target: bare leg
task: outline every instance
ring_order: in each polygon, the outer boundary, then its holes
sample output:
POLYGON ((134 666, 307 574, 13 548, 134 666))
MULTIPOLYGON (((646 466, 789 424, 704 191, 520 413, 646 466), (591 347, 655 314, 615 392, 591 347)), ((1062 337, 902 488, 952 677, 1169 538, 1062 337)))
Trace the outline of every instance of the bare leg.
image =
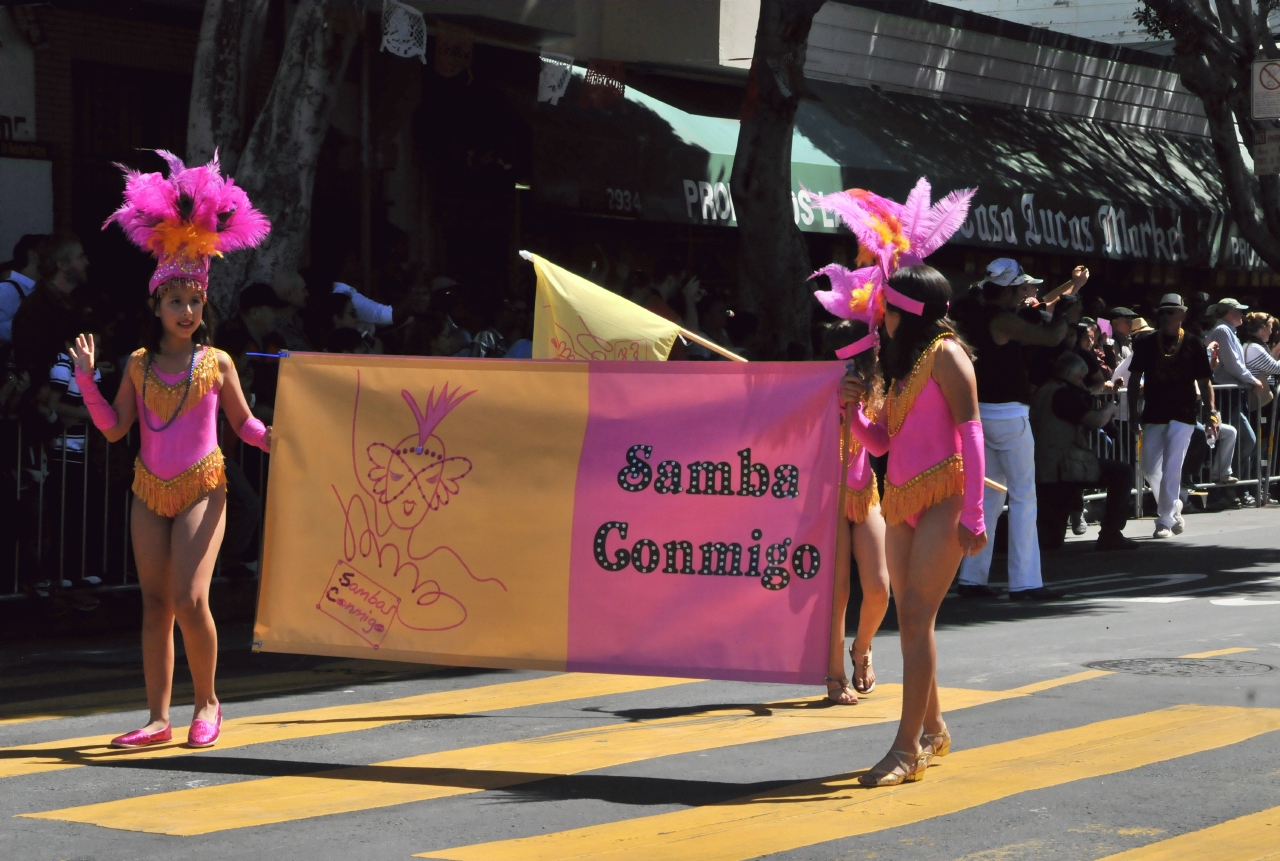
POLYGON ((828 678, 827 687, 829 700, 838 704, 852 705, 859 701, 855 693, 848 685, 844 665, 845 623, 847 606, 850 594, 850 530, 852 526, 842 513, 838 521, 835 571, 830 632, 828 678))
POLYGON ((131 521, 131 534, 143 601, 142 645, 144 673, 149 711, 149 722, 145 728, 146 732, 158 732, 168 723, 174 660, 173 625, 175 620, 173 596, 169 574, 171 520, 153 512, 136 496, 132 502, 131 521))
POLYGON ((218 703, 214 686, 217 657, 217 634, 208 601, 210 583, 225 527, 226 493, 222 489, 214 491, 175 517, 172 525, 170 582, 173 594, 175 616, 181 630, 194 686, 195 719, 215 720, 218 703))
MULTIPOLYGON (((886 525, 878 507, 871 509, 865 522, 852 525, 853 548, 858 567, 862 596, 858 627, 852 648, 855 656, 867 655, 872 646, 872 641, 886 614, 890 592, 890 581, 886 558, 885 543, 886 525)), ((868 664, 864 673, 856 656, 854 670, 854 689, 865 691, 875 683, 874 671, 868 664)))
MULTIPOLYGON (((914 754, 920 751, 919 737, 922 731, 939 732, 944 725, 937 693, 934 624, 937 612, 956 573, 962 555, 955 532, 963 499, 957 495, 925 510, 916 528, 901 524, 888 527, 886 537, 886 554, 898 615, 903 662, 903 702, 901 720, 892 748, 914 754)), ((898 767, 898 761, 887 755, 874 770, 886 772, 898 767)))

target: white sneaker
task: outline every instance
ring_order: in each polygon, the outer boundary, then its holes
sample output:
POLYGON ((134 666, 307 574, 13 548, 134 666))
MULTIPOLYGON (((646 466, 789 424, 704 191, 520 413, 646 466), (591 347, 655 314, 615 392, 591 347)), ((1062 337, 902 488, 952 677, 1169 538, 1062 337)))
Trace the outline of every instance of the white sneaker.
POLYGON ((1172 532, 1170 528, 1160 524, 1157 524, 1153 538, 1160 539, 1168 538, 1172 536, 1172 532))
POLYGON ((1185 520, 1182 515, 1183 503, 1181 499, 1175 501, 1175 506, 1173 515, 1174 523, 1171 528, 1172 535, 1181 535, 1185 529, 1185 520))

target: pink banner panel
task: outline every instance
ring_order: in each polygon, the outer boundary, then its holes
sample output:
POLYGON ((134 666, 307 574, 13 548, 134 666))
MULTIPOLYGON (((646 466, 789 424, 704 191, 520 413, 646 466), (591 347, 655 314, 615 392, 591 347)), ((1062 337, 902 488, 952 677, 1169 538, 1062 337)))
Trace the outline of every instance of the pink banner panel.
POLYGON ((569 592, 568 670, 801 683, 819 682, 826 673, 839 475, 839 416, 836 389, 844 367, 839 363, 654 363, 598 362, 590 367, 588 420, 576 483, 569 592))

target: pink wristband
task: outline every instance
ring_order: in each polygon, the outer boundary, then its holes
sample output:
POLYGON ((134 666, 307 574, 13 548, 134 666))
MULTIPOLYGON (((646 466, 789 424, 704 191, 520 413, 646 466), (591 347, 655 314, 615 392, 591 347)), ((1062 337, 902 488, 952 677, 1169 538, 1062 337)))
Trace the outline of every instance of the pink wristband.
POLYGON ((239 437, 246 443, 269 453, 265 440, 267 428, 261 420, 251 416, 243 423, 238 432, 239 437))
POLYGON ((874 456, 883 456, 889 449, 889 438, 886 426, 872 422, 865 414, 860 405, 853 405, 848 411, 850 416, 850 429, 852 433, 869 453, 874 456))
POLYGON ((977 536, 986 531, 983 508, 985 468, 985 446, 983 430, 981 422, 976 420, 960 424, 957 429, 961 439, 961 451, 964 480, 963 506, 959 522, 977 536))
POLYGON ((80 390, 84 405, 88 410, 95 426, 100 430, 105 431, 115 427, 118 423, 118 416, 116 412, 101 394, 92 373, 86 373, 78 369, 75 373, 75 380, 80 390))

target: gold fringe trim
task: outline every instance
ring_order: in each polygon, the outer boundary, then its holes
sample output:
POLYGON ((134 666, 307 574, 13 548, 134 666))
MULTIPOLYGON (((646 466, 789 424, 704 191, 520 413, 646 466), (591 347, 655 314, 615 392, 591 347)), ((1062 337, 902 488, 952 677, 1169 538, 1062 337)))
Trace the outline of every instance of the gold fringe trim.
POLYGON ((899 487, 887 482, 882 507, 886 522, 891 525, 905 522, 907 518, 943 500, 964 493, 964 477, 961 454, 955 454, 914 477, 899 487))
POLYGON ((226 486, 224 457, 220 449, 216 448, 198 462, 173 479, 163 480, 157 477, 145 466, 140 457, 135 462, 135 474, 132 490, 151 511, 163 517, 172 518, 212 491, 226 486))
MULTIPOLYGON (((190 391, 184 404, 183 397, 187 384, 185 376, 176 384, 170 385, 160 378, 153 367, 146 383, 146 407, 164 423, 177 418, 175 414, 181 405, 181 414, 185 414, 195 407, 218 384, 219 374, 217 353, 222 352, 212 347, 205 347, 194 368, 190 391)), ((136 390, 141 393, 143 389, 143 376, 146 365, 146 349, 140 349, 131 354, 129 366, 130 377, 136 390)))
POLYGON ((865 522, 871 508, 878 506, 880 501, 876 480, 874 474, 870 478, 867 487, 860 490, 845 489, 845 511, 847 519, 853 523, 861 523, 865 522))
POLYGON ((955 336, 952 332, 944 332, 936 337, 922 352, 906 381, 901 387, 894 386, 886 396, 884 408, 887 418, 888 433, 892 437, 898 434, 916 399, 932 377, 933 364, 937 353, 941 348, 942 342, 955 336))

